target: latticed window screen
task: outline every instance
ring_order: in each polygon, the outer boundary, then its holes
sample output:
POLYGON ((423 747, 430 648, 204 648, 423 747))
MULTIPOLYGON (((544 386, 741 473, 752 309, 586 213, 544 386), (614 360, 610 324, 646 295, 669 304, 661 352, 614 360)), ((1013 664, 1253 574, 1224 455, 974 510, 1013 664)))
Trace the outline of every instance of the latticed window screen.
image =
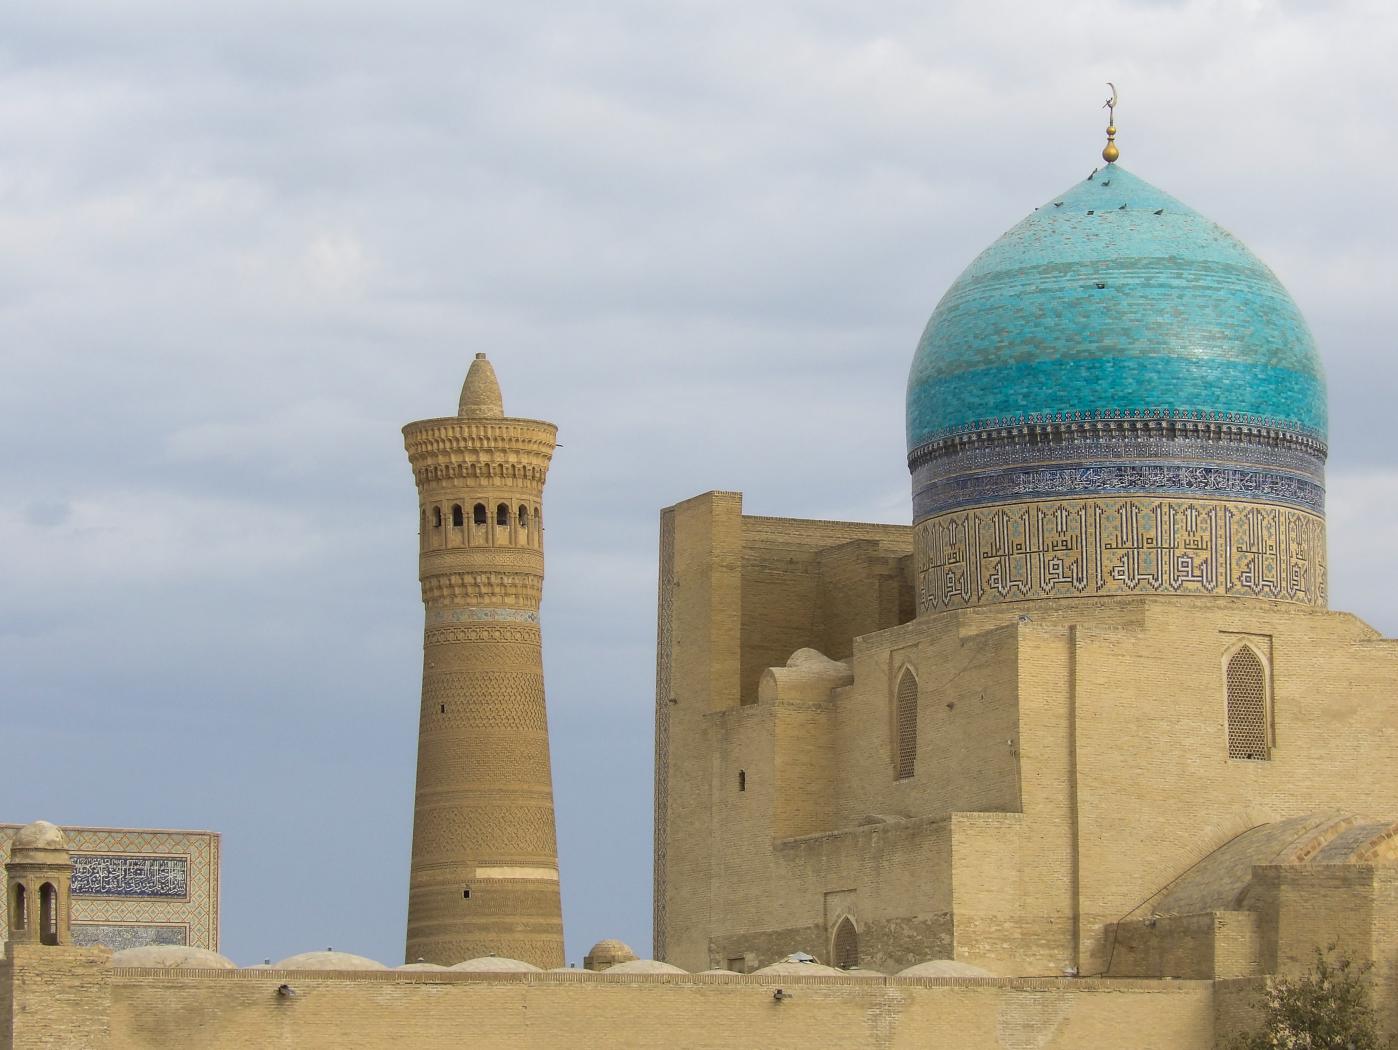
POLYGON ((858 934, 850 918, 845 918, 840 923, 836 931, 833 946, 833 966, 843 969, 851 969, 859 966, 858 934))
POLYGON ((1228 752, 1230 758, 1252 759, 1259 760, 1268 758, 1266 695, 1266 671, 1261 659, 1251 648, 1243 647, 1229 659, 1226 672, 1228 735, 1228 752))
POLYGON ((916 679, 910 670, 905 670, 898 683, 896 695, 896 740, 897 776, 899 780, 914 776, 917 747, 917 727, 918 687, 916 679))

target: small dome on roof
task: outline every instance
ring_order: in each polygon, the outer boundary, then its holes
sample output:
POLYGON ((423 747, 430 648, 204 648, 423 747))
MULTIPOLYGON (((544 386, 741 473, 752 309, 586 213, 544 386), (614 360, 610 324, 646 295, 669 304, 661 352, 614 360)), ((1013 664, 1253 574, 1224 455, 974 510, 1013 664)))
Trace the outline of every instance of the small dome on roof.
POLYGON ((323 951, 314 951, 297 954, 281 960, 274 965, 274 969, 303 970, 388 970, 384 964, 368 958, 350 953, 328 949, 323 951))
POLYGON ((22 828, 15 836, 11 844, 11 849, 46 849, 67 850, 66 836, 61 828, 45 820, 37 820, 22 828))
POLYGON ((795 960, 788 958, 753 971, 755 975, 764 975, 839 976, 843 975, 844 971, 812 961, 808 962, 795 960))
POLYGON ((634 950, 624 943, 615 939, 603 939, 596 943, 584 957, 584 969, 599 971, 606 970, 618 964, 638 959, 634 950))
POLYGON ((847 976, 870 977, 882 978, 886 975, 882 972, 867 968, 861 967, 853 967, 846 969, 840 971, 847 976))
POLYGON ((909 967, 899 972, 896 976, 903 977, 989 977, 996 976, 989 971, 973 965, 949 959, 938 959, 923 962, 909 967))
POLYGON ((487 956, 466 960, 447 968, 453 971, 478 972, 540 972, 540 968, 532 964, 523 961, 501 956, 487 956))
POLYGON ((419 961, 418 962, 403 964, 393 968, 396 971, 444 971, 448 968, 440 964, 423 962, 419 961))
POLYGON ((688 972, 674 965, 653 959, 634 959, 610 967, 606 972, 612 974, 687 974, 688 972))
POLYGON ((212 950, 182 945, 145 945, 116 951, 111 957, 111 965, 115 967, 133 967, 179 969, 233 969, 237 966, 228 958, 212 950))

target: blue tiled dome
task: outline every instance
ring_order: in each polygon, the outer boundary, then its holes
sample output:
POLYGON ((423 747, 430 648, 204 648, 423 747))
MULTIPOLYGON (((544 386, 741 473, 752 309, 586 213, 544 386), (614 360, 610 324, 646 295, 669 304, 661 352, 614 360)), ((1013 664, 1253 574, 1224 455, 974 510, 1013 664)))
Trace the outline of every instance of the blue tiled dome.
POLYGON ((925 328, 911 368, 907 394, 907 428, 910 453, 949 435, 1023 423, 1138 417, 1219 420, 1275 428, 1324 442, 1326 425, 1324 377, 1309 329, 1293 301, 1270 270, 1231 234, 1151 185, 1113 164, 1040 207, 984 251, 946 292, 925 328))

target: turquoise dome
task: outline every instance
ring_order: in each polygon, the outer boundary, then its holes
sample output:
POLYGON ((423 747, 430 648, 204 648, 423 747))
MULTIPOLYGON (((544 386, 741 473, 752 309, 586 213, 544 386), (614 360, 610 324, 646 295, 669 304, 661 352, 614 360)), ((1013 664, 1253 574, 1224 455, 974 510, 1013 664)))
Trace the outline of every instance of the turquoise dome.
POLYGON ((1271 271, 1229 232, 1119 166, 1111 165, 1035 210, 982 253, 960 276, 939 302, 918 344, 907 389, 907 434, 910 453, 952 435, 1020 424, 1132 418, 1215 420, 1267 427, 1324 443, 1326 427, 1324 376, 1311 334, 1294 302, 1271 271))

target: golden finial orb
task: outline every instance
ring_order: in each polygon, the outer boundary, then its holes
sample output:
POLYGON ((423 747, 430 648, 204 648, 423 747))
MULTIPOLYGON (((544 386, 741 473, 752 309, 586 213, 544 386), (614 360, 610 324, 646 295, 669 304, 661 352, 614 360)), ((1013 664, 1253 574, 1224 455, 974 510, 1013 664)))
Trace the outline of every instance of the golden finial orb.
POLYGON ((1103 107, 1109 110, 1108 125, 1106 129, 1107 142, 1102 152, 1103 159, 1109 164, 1113 163, 1120 157, 1120 152, 1114 141, 1117 130, 1114 119, 1114 111, 1118 103, 1118 94, 1114 84, 1108 81, 1108 85, 1112 91, 1110 98, 1105 102, 1103 107))

